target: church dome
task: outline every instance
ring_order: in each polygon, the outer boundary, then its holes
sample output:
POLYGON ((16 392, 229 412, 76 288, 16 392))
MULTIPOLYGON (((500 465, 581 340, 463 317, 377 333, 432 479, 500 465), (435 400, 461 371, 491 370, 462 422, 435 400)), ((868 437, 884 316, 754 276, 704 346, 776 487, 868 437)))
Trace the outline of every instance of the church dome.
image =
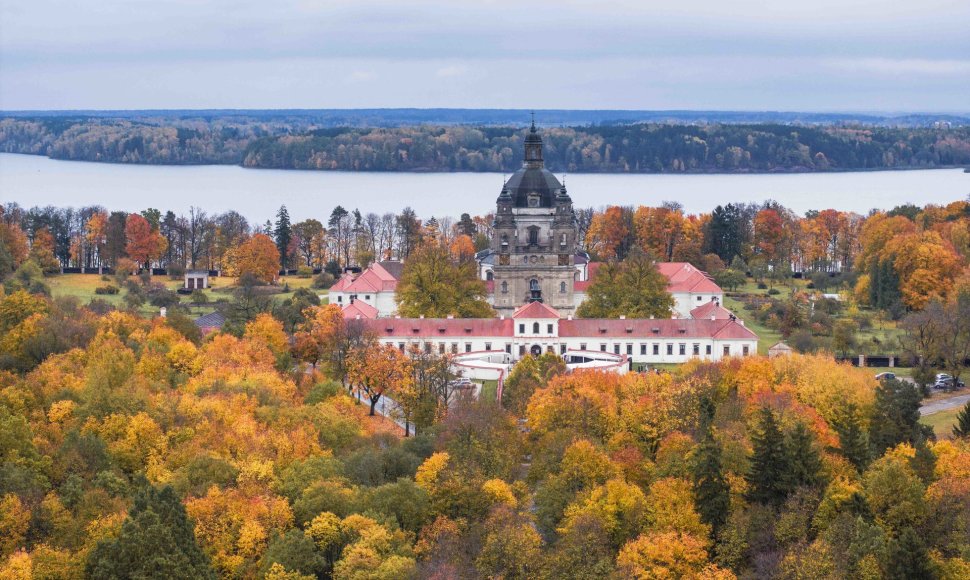
POLYGON ((525 153, 523 167, 514 173, 503 186, 502 197, 507 195, 511 197, 513 206, 518 208, 539 207, 549 208, 554 206, 555 199, 562 191, 562 185, 552 172, 545 169, 542 153, 542 140, 533 121, 529 132, 525 139, 524 144, 525 153))

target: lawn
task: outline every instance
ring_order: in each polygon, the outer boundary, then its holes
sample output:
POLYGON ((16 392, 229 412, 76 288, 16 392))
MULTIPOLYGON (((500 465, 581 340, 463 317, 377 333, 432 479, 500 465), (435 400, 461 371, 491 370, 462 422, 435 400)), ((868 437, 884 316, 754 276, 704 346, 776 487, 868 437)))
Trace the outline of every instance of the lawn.
MULTIPOLYGON (((95 293, 97 287, 110 285, 119 286, 113 276, 109 276, 104 281, 101 276, 90 274, 62 274, 46 278, 45 282, 50 286, 53 297, 69 296, 77 298, 83 305, 96 298, 102 299, 116 307, 122 307, 125 293, 123 289, 117 294, 107 294, 99 295, 95 293)), ((232 289, 237 279, 232 277, 210 277, 211 290, 207 292, 210 302, 214 302, 221 298, 230 298, 232 289)), ((272 295, 273 300, 278 303, 291 296, 291 292, 300 288, 310 288, 314 279, 289 276, 280 279, 279 286, 289 288, 290 292, 276 294, 272 295)), ((182 279, 173 280, 166 276, 154 276, 153 280, 172 290, 182 287, 182 279)), ((209 305, 190 307, 190 312, 197 316, 213 311, 215 306, 209 305)), ((158 313, 158 309, 147 304, 138 310, 143 316, 150 317, 158 313)), ((188 306, 189 296, 180 294, 181 303, 188 306)), ((325 304, 325 290, 318 290, 318 294, 322 295, 325 304)))
POLYGON ((920 422, 933 428, 937 438, 943 439, 952 437, 952 427, 956 424, 958 413, 963 409, 962 405, 954 408, 949 409, 921 417, 920 422))
POLYGON ((480 380, 482 387, 479 396, 481 400, 495 401, 497 396, 497 380, 480 380))

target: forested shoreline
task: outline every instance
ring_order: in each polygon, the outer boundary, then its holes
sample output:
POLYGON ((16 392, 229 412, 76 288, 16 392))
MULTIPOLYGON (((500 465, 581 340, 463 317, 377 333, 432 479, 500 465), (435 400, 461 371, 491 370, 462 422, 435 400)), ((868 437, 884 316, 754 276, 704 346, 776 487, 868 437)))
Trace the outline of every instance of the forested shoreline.
MULTIPOLYGON (((520 166, 525 129, 510 126, 418 125, 379 128, 325 127, 309 118, 241 116, 113 118, 37 116, 0 119, 0 152, 43 155, 56 159, 141 164, 237 164, 251 168, 360 171, 495 172, 512 171, 520 166)), ((970 126, 896 127, 869 125, 802 125, 767 123, 743 124, 689 124, 636 123, 574 127, 551 127, 542 129, 547 166, 552 170, 587 173, 746 173, 847 171, 970 166, 970 126)))

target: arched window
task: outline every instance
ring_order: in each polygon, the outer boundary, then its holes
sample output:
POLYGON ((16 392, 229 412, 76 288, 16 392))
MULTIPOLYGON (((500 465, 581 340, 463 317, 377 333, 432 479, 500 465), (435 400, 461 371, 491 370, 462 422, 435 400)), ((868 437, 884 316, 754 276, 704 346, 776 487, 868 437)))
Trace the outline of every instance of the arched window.
POLYGON ((493 280, 494 276, 492 270, 491 272, 490 270, 486 272, 486 280, 490 281, 493 280))
POLYGON ((507 282, 503 281, 501 284, 501 292, 504 294, 508 293, 508 286, 507 282))
POLYGON ((561 282, 560 285, 560 293, 566 293, 566 284, 565 282, 561 282))
POLYGON ((531 279, 530 282, 530 290, 533 291, 541 291, 539 283, 537 279, 531 279))
POLYGON ((533 334, 538 334, 540 331, 540 325, 538 322, 534 322, 533 325, 533 334))

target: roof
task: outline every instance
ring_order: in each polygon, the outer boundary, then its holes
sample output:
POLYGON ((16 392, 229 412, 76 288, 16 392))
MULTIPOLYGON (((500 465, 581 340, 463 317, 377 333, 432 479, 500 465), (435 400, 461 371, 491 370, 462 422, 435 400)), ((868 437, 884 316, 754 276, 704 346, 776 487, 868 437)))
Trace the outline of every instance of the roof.
POLYGON ((503 189, 511 196, 515 207, 524 208, 529 207, 528 200, 528 194, 534 192, 540 195, 539 207, 553 207, 555 198, 562 188, 561 184, 554 174, 543 167, 522 167, 510 176, 503 189))
POLYGON ((559 337, 593 337, 600 336, 614 338, 624 336, 637 337, 692 338, 743 339, 757 340, 757 336, 739 321, 728 320, 658 319, 575 319, 559 321, 559 337))
POLYGON ((363 318, 378 318, 378 311, 375 307, 360 300, 355 300, 342 309, 344 319, 363 318))
POLYGON ((722 293, 721 289, 711 278, 707 273, 698 269, 688 262, 661 262, 656 264, 658 269, 668 280, 668 291, 672 293, 722 293))
POLYGON ((557 311, 544 303, 536 301, 537 302, 531 302, 525 305, 521 306, 512 313, 512 318, 549 319, 558 319, 562 318, 561 314, 557 311))
POLYGON ((362 320, 366 327, 376 332, 378 336, 415 337, 464 337, 513 336, 514 321, 508 318, 479 318, 471 319, 449 318, 382 318, 362 320))
POLYGON ((395 291, 400 274, 403 268, 403 263, 392 261, 371 264, 367 269, 357 275, 347 272, 331 287, 329 291, 355 293, 366 293, 389 292, 395 291))
POLYGON ((783 341, 781 341, 768 348, 769 352, 774 351, 780 351, 791 352, 793 349, 783 341))
POLYGON ((730 318, 733 314, 731 311, 721 306, 718 300, 711 300, 695 308, 690 311, 691 318, 698 319, 709 319, 713 316, 716 320, 725 320, 730 318))
POLYGON ((198 328, 221 328, 225 323, 225 318, 220 312, 212 312, 195 319, 194 322, 198 328))

